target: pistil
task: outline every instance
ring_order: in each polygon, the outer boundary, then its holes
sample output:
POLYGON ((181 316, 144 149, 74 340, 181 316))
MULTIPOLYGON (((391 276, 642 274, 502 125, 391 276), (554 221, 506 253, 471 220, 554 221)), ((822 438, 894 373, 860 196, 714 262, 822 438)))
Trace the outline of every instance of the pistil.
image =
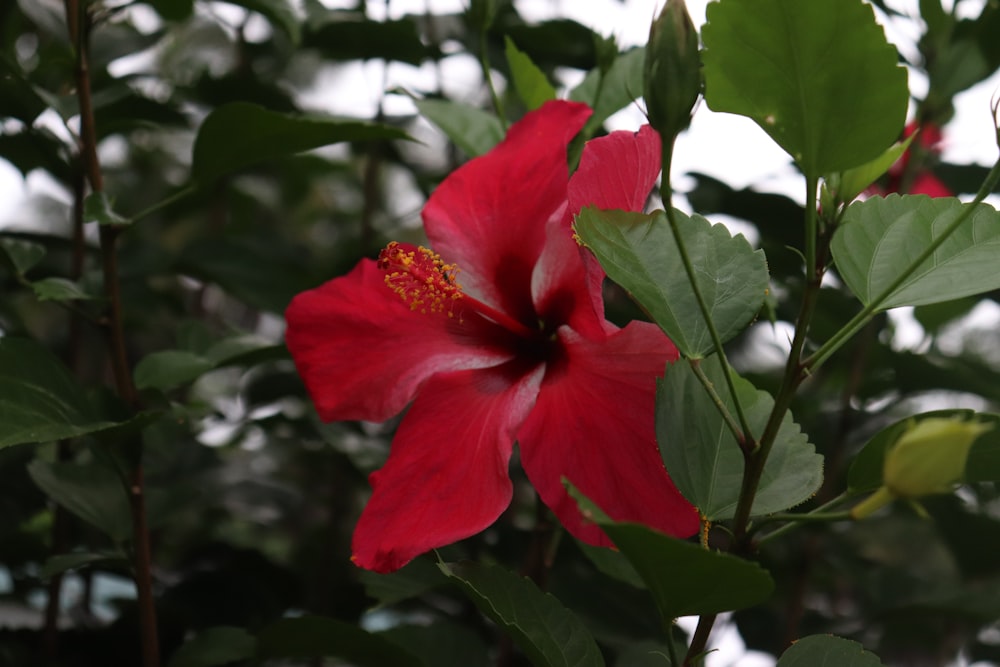
POLYGON ((456 278, 459 270, 456 265, 443 262, 439 255, 426 247, 390 242, 380 253, 376 266, 385 272, 385 284, 391 289, 414 311, 419 311, 423 314, 444 314, 451 318, 457 317, 460 323, 464 312, 473 311, 524 339, 537 339, 541 332, 533 329, 504 313, 464 293, 456 278))

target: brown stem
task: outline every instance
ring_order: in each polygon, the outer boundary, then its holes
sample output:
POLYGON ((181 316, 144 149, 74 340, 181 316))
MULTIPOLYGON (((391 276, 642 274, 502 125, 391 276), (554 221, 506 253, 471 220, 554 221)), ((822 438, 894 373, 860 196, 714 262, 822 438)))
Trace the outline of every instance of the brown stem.
MULTIPOLYGON (((140 624, 142 663, 145 667, 159 667, 160 661, 156 614, 152 592, 151 553, 145 507, 144 476, 141 462, 137 462, 129 474, 128 495, 132 517, 135 578, 140 624)), ((64 0, 70 39, 75 48, 75 80, 80 119, 79 151, 92 192, 102 192, 104 188, 103 177, 97 151, 97 136, 91 96, 88 50, 90 27, 90 17, 77 0, 64 0)), ((122 311, 121 289, 118 269, 117 240, 121 229, 102 225, 99 232, 105 291, 109 304, 108 323, 108 335, 111 359, 117 391, 121 399, 133 410, 138 411, 141 406, 127 358, 122 311)))
MULTIPOLYGON (((708 640, 714 625, 716 618, 715 614, 705 615, 700 617, 694 634, 693 634, 689 648, 683 662, 683 667, 693 667, 701 662, 702 657, 707 648, 708 640)), ((672 641, 672 638, 668 637, 668 641, 672 641)))
MULTIPOLYGON (((752 554, 753 548, 748 530, 753 501, 760 482, 770 449, 778 433, 784 416, 790 407, 800 385, 808 376, 806 367, 802 360, 809 326, 817 305, 828 252, 828 241, 822 237, 818 248, 814 245, 814 263, 807 275, 795 331, 780 390, 775 398, 775 403, 759 441, 761 447, 755 451, 745 453, 745 467, 740 496, 733 523, 734 552, 746 555, 752 554)), ((815 197, 811 196, 807 206, 815 208, 815 197)))

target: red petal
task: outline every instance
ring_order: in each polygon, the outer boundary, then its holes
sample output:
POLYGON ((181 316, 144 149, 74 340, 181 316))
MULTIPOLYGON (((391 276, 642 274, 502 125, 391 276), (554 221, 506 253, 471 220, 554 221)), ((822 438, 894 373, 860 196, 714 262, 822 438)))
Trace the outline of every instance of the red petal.
POLYGON ((910 188, 910 194, 924 194, 933 197, 949 197, 954 195, 946 185, 930 172, 919 173, 915 178, 910 188))
POLYGON ((353 538, 354 563, 362 567, 384 573, 398 569, 420 554, 470 536, 490 526, 509 505, 512 493, 508 464, 516 430, 535 403, 543 367, 528 368, 514 361, 498 368, 464 371, 434 377, 427 381, 404 419, 392 443, 390 456, 385 466, 369 477, 374 491, 359 520, 353 538))
POLYGON ((383 421, 400 412, 412 399, 420 385, 434 373, 498 365, 511 358, 510 346, 504 344, 499 328, 479 318, 471 318, 461 324, 443 314, 422 314, 412 310, 384 284, 384 273, 370 260, 364 260, 349 274, 297 295, 287 310, 286 343, 322 419, 327 421, 349 419, 383 421))
POLYGON ((570 181, 569 188, 570 213, 575 214, 584 207, 590 205, 605 209, 618 209, 630 211, 642 211, 661 169, 661 148, 659 135, 650 126, 644 125, 638 132, 618 131, 586 143, 579 166, 570 181))
POLYGON ((607 335, 610 324, 605 321, 602 288, 604 273, 589 251, 583 251, 572 237, 572 231, 560 221, 553 221, 549 226, 547 242, 534 271, 532 285, 533 298, 539 319, 555 326, 566 325, 586 337, 601 340, 607 335))
POLYGON ((531 272, 544 244, 546 221, 561 214, 565 206, 568 173, 566 147, 591 113, 587 105, 562 101, 550 101, 512 126, 505 140, 486 155, 473 159, 449 175, 432 194, 423 211, 426 231, 433 247, 446 261, 456 263, 462 271, 459 280, 470 293, 522 321, 533 325, 535 316, 530 297, 531 272))
POLYGON ((699 521, 696 510, 679 494, 666 472, 654 437, 655 381, 667 362, 679 358, 676 349, 658 329, 647 323, 634 322, 599 344, 580 338, 564 329, 559 332, 567 358, 547 371, 535 407, 518 433, 523 467, 541 497, 574 536, 590 544, 611 545, 607 537, 596 525, 585 521, 560 481, 565 477, 617 521, 636 521, 677 537, 687 537, 698 531, 699 521))
POLYGON ((606 332, 601 288, 604 273, 591 255, 582 256, 571 236, 568 220, 585 205, 593 205, 603 208, 642 211, 660 170, 660 136, 648 126, 643 126, 638 132, 618 131, 607 136, 589 141, 584 148, 579 167, 570 180, 568 191, 569 207, 564 218, 552 221, 548 234, 548 240, 540 260, 536 266, 532 288, 539 318, 568 325, 576 331, 590 337, 601 338, 606 332))

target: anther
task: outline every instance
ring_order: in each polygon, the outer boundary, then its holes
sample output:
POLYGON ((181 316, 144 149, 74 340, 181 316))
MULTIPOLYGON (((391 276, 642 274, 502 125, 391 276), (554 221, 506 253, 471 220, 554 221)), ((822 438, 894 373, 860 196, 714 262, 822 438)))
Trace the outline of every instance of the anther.
POLYGON ((459 269, 453 264, 445 263, 438 254, 425 247, 391 242, 380 252, 377 264, 378 268, 385 272, 385 284, 397 294, 412 310, 424 313, 447 313, 449 317, 454 316, 453 308, 456 301, 464 296, 461 287, 454 278, 459 269))

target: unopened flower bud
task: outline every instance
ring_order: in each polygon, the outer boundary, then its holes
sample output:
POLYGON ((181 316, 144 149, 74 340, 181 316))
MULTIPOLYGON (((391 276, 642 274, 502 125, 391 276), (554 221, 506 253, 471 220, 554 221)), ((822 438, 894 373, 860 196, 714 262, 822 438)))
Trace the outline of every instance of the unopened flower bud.
POLYGON ((874 494, 852 509, 851 514, 856 519, 864 518, 894 499, 915 500, 927 495, 950 492, 963 478, 970 449, 977 438, 993 428, 992 424, 948 418, 926 418, 910 426, 886 452, 883 468, 883 485, 874 494))
POLYGON ((969 451, 974 441, 982 434, 992 429, 992 425, 976 422, 964 422, 956 419, 938 418, 928 418, 918 422, 904 433, 886 454, 883 471, 883 483, 896 498, 917 498, 925 495, 948 492, 963 478, 969 451))
POLYGON ((652 23, 645 57, 644 92, 650 124, 666 139, 674 138, 689 125, 693 109, 701 89, 701 80, 698 35, 687 11, 684 0, 667 0, 658 18, 652 23))

